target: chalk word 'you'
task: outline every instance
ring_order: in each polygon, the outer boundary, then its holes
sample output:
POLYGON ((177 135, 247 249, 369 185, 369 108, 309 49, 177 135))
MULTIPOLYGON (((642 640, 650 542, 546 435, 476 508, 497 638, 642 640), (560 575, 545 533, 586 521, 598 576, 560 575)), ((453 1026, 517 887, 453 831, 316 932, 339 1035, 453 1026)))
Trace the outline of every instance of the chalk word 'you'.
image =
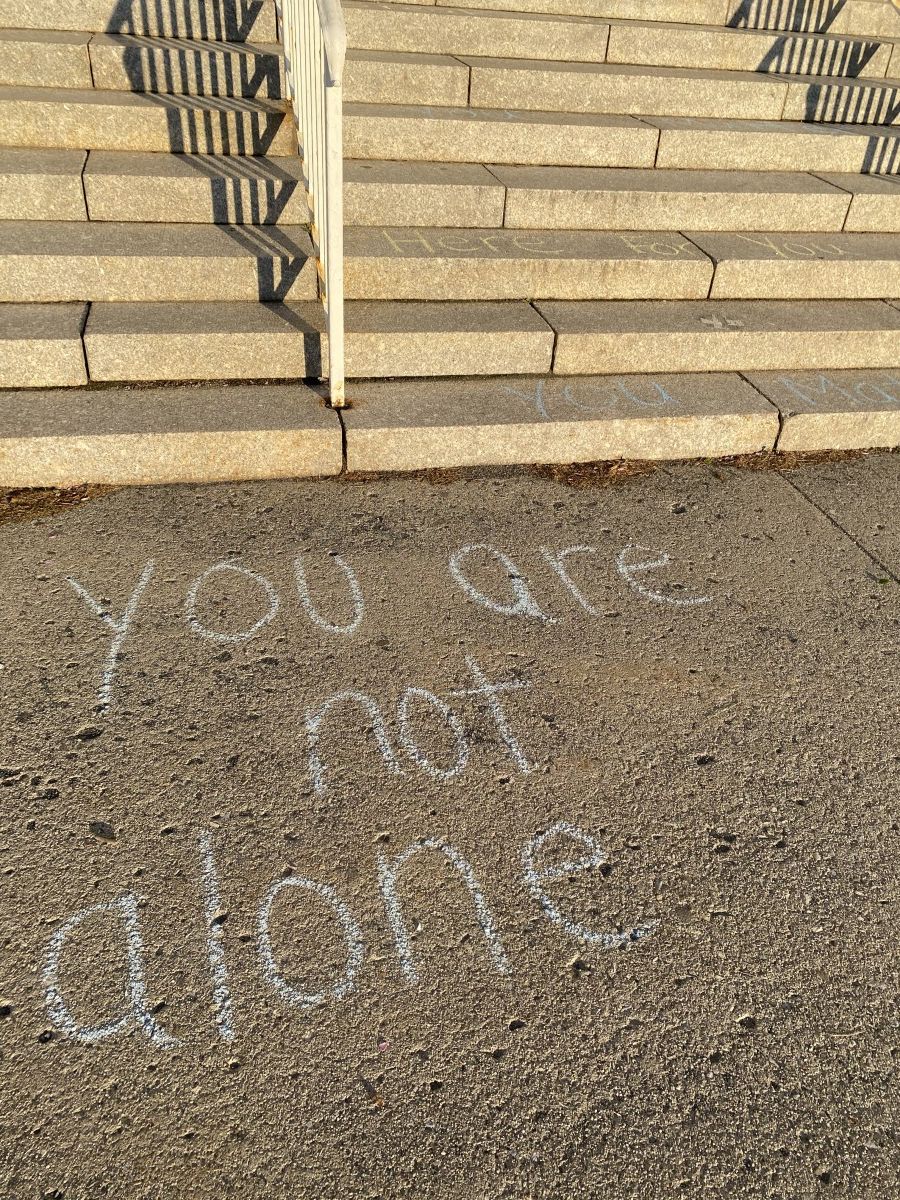
MULTIPOLYGON (((130 891, 112 900, 86 907, 58 925, 45 951, 42 973, 46 1006, 52 1025, 76 1041, 91 1045, 136 1029, 158 1048, 175 1046, 178 1040, 164 1028, 148 998, 140 897, 130 891), (124 938, 125 1000, 118 1012, 100 1023, 86 1024, 75 1012, 64 985, 67 948, 74 933, 100 920, 117 920, 124 938)), ((350 907, 331 884, 290 874, 277 879, 266 888, 256 908, 257 953, 261 976, 286 1005, 303 1010, 345 999, 355 991, 366 954, 365 933, 350 907), (346 950, 341 971, 325 986, 314 988, 286 976, 279 965, 279 951, 272 928, 273 912, 290 904, 294 910, 306 903, 317 903, 330 912, 346 950)), ((608 862, 598 838, 568 822, 562 820, 526 841, 520 852, 522 882, 546 919, 572 938, 598 950, 628 949, 655 931, 659 922, 648 919, 627 929, 597 930, 566 914, 553 886, 562 879, 590 871, 608 862), (548 848, 564 839, 576 845, 579 856, 565 861, 547 857, 548 848)), ((377 861, 377 881, 402 978, 408 986, 419 982, 421 969, 415 958, 399 885, 406 866, 414 857, 429 853, 443 856, 455 871, 471 902, 492 969, 503 976, 514 972, 498 922, 469 860, 454 846, 442 839, 425 837, 413 842, 393 858, 381 853, 377 861)), ((212 834, 204 831, 198 839, 206 941, 215 1027, 222 1042, 233 1042, 237 1029, 222 914, 223 905, 212 834)))
MULTIPOLYGON (((211 565, 190 584, 185 601, 185 617, 188 627, 202 639, 222 644, 237 644, 250 640, 275 619, 281 606, 281 597, 271 581, 236 560, 228 559, 211 565), (224 576, 238 577, 258 589, 262 602, 259 616, 243 629, 227 631, 209 628, 199 616, 199 601, 202 591, 213 579, 224 576)), ((75 578, 67 577, 66 581, 112 634, 102 671, 98 698, 100 711, 106 711, 112 703, 114 680, 121 652, 142 598, 155 572, 155 563, 152 559, 144 567, 139 579, 120 616, 115 616, 106 604, 97 599, 75 578)), ((348 620, 336 621, 322 614, 312 598, 303 559, 298 556, 293 562, 295 584, 302 607, 310 621, 323 632, 330 635, 352 637, 363 623, 365 604, 361 586, 354 570, 340 555, 332 552, 329 556, 346 582, 349 604, 348 620)))
MULTIPOLYGON (((193 633, 205 640, 222 644, 240 644, 256 636, 276 618, 283 601, 273 582, 236 559, 229 559, 208 566, 189 586, 184 603, 185 621, 193 633), (258 614, 246 627, 231 630, 213 629, 200 616, 200 596, 213 580, 236 576, 257 590, 260 600, 258 614)), ((535 587, 504 550, 486 543, 465 545, 451 552, 448 559, 449 577, 468 599, 495 614, 554 622, 535 597, 535 587), (507 589, 507 596, 490 595, 472 582, 469 568, 479 561, 495 572, 498 589, 507 589)), ((110 641, 101 673, 97 708, 104 713, 112 704, 115 676, 123 647, 143 597, 156 571, 152 560, 146 564, 124 608, 118 617, 73 576, 65 580, 110 633, 110 641)), ((354 568, 340 555, 331 551, 329 556, 346 588, 347 604, 341 619, 323 614, 312 597, 303 557, 297 557, 293 564, 294 582, 303 611, 315 627, 328 636, 353 637, 364 623, 366 607, 363 589, 354 568)), ((629 544, 614 559, 619 577, 644 601, 676 607, 691 607, 711 602, 708 596, 686 597, 650 584, 654 574, 671 567, 669 554, 629 544)), ((574 580, 567 564, 575 557, 599 555, 597 546, 575 545, 559 549, 541 548, 541 555, 575 606, 593 616, 603 615, 574 580)))

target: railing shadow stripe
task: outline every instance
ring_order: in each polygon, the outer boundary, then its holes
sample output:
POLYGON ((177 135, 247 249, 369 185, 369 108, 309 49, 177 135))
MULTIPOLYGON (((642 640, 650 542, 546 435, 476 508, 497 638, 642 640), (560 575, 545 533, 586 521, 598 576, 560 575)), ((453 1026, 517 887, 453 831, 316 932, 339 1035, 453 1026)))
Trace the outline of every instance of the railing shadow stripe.
POLYGON ((259 0, 116 0, 105 32, 135 38, 135 44, 123 46, 123 63, 131 91, 142 93, 166 111, 170 153, 181 155, 209 181, 211 221, 224 227, 236 242, 256 257, 259 301, 286 300, 308 260, 307 255, 285 235, 275 239, 248 235, 248 230, 273 226, 281 219, 299 184, 264 159, 284 119, 280 112, 260 113, 249 102, 256 98, 266 99, 279 96, 281 73, 278 60, 263 58, 238 50, 235 55, 218 56, 189 46, 192 40, 242 42, 250 35, 263 6, 259 0), (254 168, 234 167, 234 156, 255 157, 254 168), (169 34, 165 40, 157 39, 154 28, 169 34), (216 165, 215 172, 201 157, 208 156, 216 165), (140 38, 154 37, 154 43, 141 43, 140 38))

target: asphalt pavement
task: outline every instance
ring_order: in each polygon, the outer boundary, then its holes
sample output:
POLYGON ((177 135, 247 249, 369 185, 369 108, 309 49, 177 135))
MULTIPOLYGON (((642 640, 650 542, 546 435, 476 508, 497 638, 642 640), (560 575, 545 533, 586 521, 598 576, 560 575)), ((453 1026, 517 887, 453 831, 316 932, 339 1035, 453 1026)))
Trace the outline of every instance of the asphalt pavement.
POLYGON ((0 671, 0 1195, 11 1200, 204 1200, 514 1198, 837 1197, 895 1198, 898 1178, 898 644, 900 640, 900 454, 876 454, 809 463, 667 466, 645 472, 539 471, 132 489, 3 506, 0 671))

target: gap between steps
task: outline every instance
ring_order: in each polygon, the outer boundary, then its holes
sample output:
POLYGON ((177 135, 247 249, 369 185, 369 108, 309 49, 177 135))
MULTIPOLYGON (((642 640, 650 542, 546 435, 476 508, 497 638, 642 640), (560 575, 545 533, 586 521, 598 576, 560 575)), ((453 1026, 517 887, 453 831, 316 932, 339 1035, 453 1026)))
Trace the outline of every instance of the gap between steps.
POLYGON ((344 417, 344 410, 339 408, 333 408, 332 410, 337 416, 341 431, 341 443, 342 463, 339 477, 348 474, 348 440, 347 429, 344 417))
POLYGON ((770 452, 774 454, 780 453, 780 445, 786 422, 786 416, 774 401, 759 390, 745 372, 735 372, 739 378, 745 382, 768 404, 774 409, 778 419, 778 429, 774 443, 770 452))
POLYGON ((559 334, 544 314, 539 311, 534 300, 528 299, 527 304, 532 310, 551 332, 553 336, 552 350, 550 364, 547 374, 553 376, 556 363, 559 340, 559 334))
POLYGON ((686 234, 678 231, 681 236, 710 262, 712 269, 707 293, 705 299, 708 303, 712 298, 712 294, 719 263, 712 255, 697 244, 695 240, 690 237, 686 234))
POLYGON ((85 333, 92 306, 89 301, 85 307, 78 337, 85 374, 85 378, 87 382, 86 386, 90 387, 91 379, 85 342, 85 333))

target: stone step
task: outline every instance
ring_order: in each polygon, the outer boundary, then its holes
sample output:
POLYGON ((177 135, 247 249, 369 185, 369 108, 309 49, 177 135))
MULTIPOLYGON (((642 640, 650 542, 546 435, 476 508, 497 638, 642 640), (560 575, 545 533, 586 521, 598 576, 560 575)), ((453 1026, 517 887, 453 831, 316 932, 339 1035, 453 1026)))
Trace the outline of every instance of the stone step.
MULTIPOLYGON (((349 160, 345 164, 344 212, 348 225, 494 229, 591 229, 612 231, 695 230, 900 232, 900 177, 867 176, 848 172, 816 176, 805 173, 596 168, 568 168, 349 160)), ((237 225, 303 225, 309 222, 300 161, 292 158, 250 158, 127 152, 0 149, 0 220, 81 220, 147 223, 172 221, 237 225)))
MULTIPOLYGON (((282 304, 96 304, 91 307, 84 338, 89 375, 93 381, 164 381, 218 379, 301 379, 319 377, 327 350, 321 306, 313 302, 282 304)), ((443 376, 550 372, 554 333, 533 307, 524 303, 350 303, 346 306, 347 376, 352 377, 443 376)))
MULTIPOLYGON (((771 0, 467 0, 447 6, 483 13, 512 12, 647 21, 858 34, 865 36, 900 34, 900 28, 887 0, 847 0, 838 10, 833 3, 822 4, 822 0, 784 0, 774 5, 771 0)), ((141 0, 0 0, 0 26, 10 28, 118 32, 224 40, 275 41, 275 7, 272 0, 180 0, 162 5, 141 0)), ((407 0, 399 0, 397 7, 408 7, 407 0)), ((434 6, 433 0, 424 0, 424 7, 434 6)))
POLYGON ((309 236, 302 226, 276 230, 234 226, 81 222, 0 222, 0 302, 251 300, 312 299, 317 296, 317 279, 309 236))
MULTIPOLYGON (((277 100, 287 97, 283 55, 279 45, 236 44, 118 35, 94 35, 89 48, 95 88, 161 95, 185 95, 277 100)), ((447 105, 467 104, 470 69, 454 56, 431 54, 393 54, 377 51, 355 50, 348 52, 343 79, 344 99, 364 103, 390 103, 398 97, 413 96, 422 104, 447 105)))
POLYGON ((342 413, 348 471, 395 471, 522 464, 704 458, 782 451, 786 453, 900 446, 900 371, 836 371, 820 372, 656 375, 536 376, 458 380, 369 381, 348 387, 349 407, 342 413))
POLYGON ((775 171, 849 172, 886 175, 900 173, 900 127, 874 127, 865 129, 857 125, 820 125, 795 121, 725 121, 649 116, 643 120, 660 131, 656 166, 661 168, 775 171))
MULTIPOLYGON (((838 231, 843 229, 859 179, 869 196, 868 177, 848 175, 823 180, 806 173, 510 166, 492 166, 491 171, 506 188, 505 227, 526 229, 691 230, 779 230, 838 231)), ((900 199, 900 186, 880 185, 900 199)), ((879 210, 873 208, 859 219, 875 218, 879 210)), ((867 230, 882 226, 866 225, 867 230)))
MULTIPOLYGON (((546 374, 551 370, 560 375, 690 373, 701 364, 708 371, 892 369, 900 354, 900 308, 880 301, 680 301, 432 303, 350 302, 347 307, 349 378, 546 374)), ((92 304, 83 336, 90 380, 98 382, 150 382, 215 379, 300 379, 320 376, 325 348, 322 311, 317 302, 283 304, 211 303, 175 304, 92 304)), ((16 326, 0 309, 8 346, 35 345, 16 326)), ((8 386, 51 386, 44 377, 22 382, 14 373, 8 386)), ((47 307, 8 306, 15 315, 47 307)), ((74 305, 69 310, 81 319, 83 309, 74 305)))
POLYGON ((470 104, 478 108, 627 114, 634 116, 674 116, 717 119, 818 121, 867 125, 890 125, 900 122, 900 83, 895 80, 856 80, 825 77, 813 81, 764 73, 660 67, 541 62, 527 60, 461 58, 470 69, 470 104))
POLYGON ((900 309, 880 301, 810 301, 801 305, 790 301, 728 301, 537 302, 535 306, 557 334, 553 372, 563 375, 692 372, 701 364, 706 371, 818 370, 892 368, 900 359, 900 309))
POLYGON ((865 36, 900 37, 900 14, 892 6, 889 0, 847 0, 841 5, 828 0, 781 0, 774 4, 769 0, 728 0, 726 8, 726 23, 733 27, 746 28, 775 28, 794 31, 848 33, 865 36))
POLYGON ((579 62, 637 64, 705 69, 710 63, 723 70, 776 72, 801 75, 887 76, 893 43, 803 32, 789 36, 762 30, 633 20, 606 22, 581 16, 565 17, 417 4, 385 4, 350 0, 343 6, 350 44, 354 49, 579 62))
POLYGON ((605 61, 610 28, 607 23, 590 18, 482 10, 475 8, 399 3, 389 5, 348 0, 342 5, 347 28, 349 45, 355 50, 363 50, 450 55, 470 55, 601 63, 605 61))
MULTIPOLYGON (((805 79, 790 75, 749 71, 487 57, 472 57, 359 49, 349 52, 344 79, 345 101, 387 105, 399 98, 414 97, 419 104, 514 109, 750 119, 775 119, 887 125, 900 121, 900 82, 892 79, 849 79, 836 75, 805 79)), ((90 54, 90 67, 62 64, 67 88, 88 84, 92 75, 94 88, 163 95, 277 100, 285 97, 284 61, 278 45, 233 44, 98 33, 85 45, 62 46, 68 51, 90 54)), ((7 40, 6 49, 21 48, 23 59, 0 82, 17 85, 42 77, 34 59, 42 44, 7 40)), ((886 68, 887 60, 876 55, 865 69, 886 68)), ((35 35, 29 37, 80 38, 77 34, 35 35)), ((62 86, 52 72, 46 86, 62 86)), ((24 35, 7 32, 8 40, 24 35)), ((381 10, 382 19, 395 15, 381 10)))
POLYGON ((549 375, 457 380, 369 381, 348 387, 348 407, 343 413, 348 471, 413 471, 432 468, 686 458, 749 454, 773 450, 780 430, 777 409, 739 375, 638 375, 565 379, 549 375))
POLYGON ((900 297, 900 236, 880 233, 804 233, 633 232, 484 229, 467 230, 385 228, 347 228, 345 236, 345 288, 347 297, 360 300, 661 299, 874 299, 900 297))
POLYGON ((285 98, 283 57, 277 44, 235 43, 125 34, 103 34, 92 36, 89 48, 94 87, 105 90, 121 90, 140 93, 279 99, 285 98))
POLYGON ((25 31, 0 28, 0 86, 26 86, 38 81, 46 88, 88 88, 92 86, 92 80, 88 49, 89 35, 72 32, 46 31, 25 31))
MULTIPOLYGON (((345 153, 350 158, 416 161, 548 165, 658 167, 706 169, 900 172, 900 128, 818 125, 795 121, 713 120, 646 115, 640 120, 615 115, 349 103, 345 107, 345 153)), ((83 89, 0 88, 0 146, 129 150, 174 153, 282 156, 296 154, 296 134, 283 101, 157 96, 83 89)))
POLYGON ((87 155, 81 150, 51 150, 7 149, 0 147, 0 221, 12 220, 82 221, 88 219, 81 178, 87 155))
POLYGON ((327 410, 318 392, 294 383, 289 386, 197 386, 176 388, 108 389, 80 392, 62 391, 0 392, 0 487, 65 487, 84 483, 124 485, 335 475, 343 469, 341 421, 335 412, 327 410))
POLYGON ((602 20, 613 19, 625 19, 682 22, 695 22, 703 24, 724 23, 727 6, 726 0, 452 0, 398 0, 380 0, 392 8, 414 3, 419 7, 456 7, 479 13, 488 12, 540 13, 563 16, 579 16, 602 20))
POLYGON ((348 228, 345 232, 345 292, 348 298, 362 300, 500 300, 537 298, 598 299, 651 298, 703 299, 709 294, 712 266, 709 258, 679 233, 626 234, 590 231, 551 231, 408 229, 348 228))
MULTIPOLYGON (((279 45, 234 44, 116 35, 95 35, 89 46, 95 88, 159 95, 183 95, 279 100, 287 96, 283 55, 279 45)), ((355 49, 348 52, 343 79, 345 101, 365 103, 391 103, 399 97, 414 96, 418 103, 443 106, 467 104, 469 88, 469 66, 449 54, 391 53, 375 50, 355 49)))
POLYGON ((747 378, 756 390, 779 409, 782 425, 778 446, 785 453, 900 447, 900 369, 884 371, 793 372, 789 374, 774 372, 750 373, 747 378))
POLYGON ((121 33, 234 41, 254 40, 273 43, 277 38, 274 0, 181 0, 159 3, 146 0, 0 0, 0 28, 121 33))
POLYGON ((900 295, 900 237, 894 234, 870 233, 837 233, 824 236, 773 233, 717 233, 705 232, 687 235, 716 265, 710 295, 712 299, 814 299, 826 297, 838 299, 894 298, 900 295))
POLYGON ((99 222, 169 222, 235 225, 307 225, 310 217, 299 157, 233 156, 152 153, 91 150, 82 176, 89 220, 99 222))
MULTIPOLYGON (((130 153, 91 151, 84 174, 84 187, 91 221, 169 221, 236 224, 306 224, 309 219, 300 160, 130 153)), ((438 225, 444 227, 494 227, 502 225, 505 188, 484 166, 470 164, 416 163, 347 160, 344 169, 344 218, 349 225, 438 225)), ((4 162, 0 155, 0 181, 4 162)))
MULTIPOLYGON (((900 80, 893 78, 882 80, 852 80, 833 77, 821 77, 812 82, 804 82, 793 79, 788 82, 788 93, 781 119, 809 122, 852 124, 867 126, 900 126, 900 80)), ((897 67, 898 63, 893 61, 892 66, 897 67)))
MULTIPOLYGON (((344 215, 349 226, 395 225, 404 227, 553 229, 658 230, 666 229, 834 231, 844 229, 849 209, 854 215, 846 229, 895 231, 900 190, 889 180, 849 173, 823 178, 796 172, 695 171, 629 168, 562 168, 349 160, 345 161, 344 215)), ((299 160, 91 151, 83 171, 89 219, 103 221, 169 221, 236 224, 303 224, 309 221, 299 160)), ((56 176, 48 175, 48 201, 16 188, 16 166, 7 164, 8 156, 38 157, 52 152, 18 150, 0 153, 0 211, 5 219, 72 219, 85 213, 79 180, 84 156, 77 152, 67 158, 66 188, 72 187, 71 217, 44 211, 57 198, 50 185, 56 176)))
POLYGON ((766 30, 634 21, 612 23, 606 58, 607 63, 637 64, 701 69, 713 65, 720 70, 804 76, 868 77, 883 78, 888 75, 895 45, 887 40, 857 39, 829 34, 801 33, 786 35, 766 30))
MULTIPOLYGON (((742 0, 465 0, 465 7, 479 11, 506 11, 588 16, 604 20, 625 20, 722 25, 732 28, 742 28, 893 37, 900 38, 900 14, 891 5, 890 0, 742 0)), ((438 5, 458 4, 458 0, 438 0, 438 5)), ((383 3, 405 3, 405 0, 382 0, 383 3)), ((433 4, 435 0, 416 0, 426 5, 433 4)))
POLYGON ((344 110, 344 151, 348 158, 467 163, 511 163, 653 167, 660 131, 629 117, 586 114, 521 112, 461 107, 433 108, 426 106, 346 104, 344 110))
POLYGON ((0 304, 0 378, 6 388, 66 387, 83 385, 88 381, 81 337, 88 311, 87 304, 28 304, 0 304))
POLYGON ((395 225, 408 227, 433 226, 448 228, 496 228, 503 224, 505 188, 486 167, 476 164, 386 162, 350 160, 344 163, 344 215, 347 226, 395 225))
POLYGON ((231 155, 296 155, 297 141, 292 118, 282 101, 201 98, 182 96, 155 96, 91 89, 0 88, 0 146, 21 147, 128 150, 231 155))
POLYGON ((344 115, 344 151, 349 158, 521 165, 630 167, 714 170, 900 173, 900 129, 811 124, 782 121, 719 120, 649 116, 638 119, 613 115, 418 106, 347 104, 344 115))
POLYGON ((847 231, 889 232, 900 233, 900 176, 863 176, 844 173, 833 173, 820 176, 823 180, 848 192, 853 197, 844 226, 847 231))
POLYGON ((0 487, 65 487, 84 483, 122 485, 334 475, 342 470, 342 425, 347 470, 357 472, 627 460, 710 458, 778 451, 788 453, 897 446, 900 441, 900 376, 896 370, 831 370, 751 373, 561 377, 542 375, 433 380, 369 381, 348 387, 349 406, 340 418, 323 407, 319 389, 302 385, 192 385, 71 391, 0 391, 0 487))

